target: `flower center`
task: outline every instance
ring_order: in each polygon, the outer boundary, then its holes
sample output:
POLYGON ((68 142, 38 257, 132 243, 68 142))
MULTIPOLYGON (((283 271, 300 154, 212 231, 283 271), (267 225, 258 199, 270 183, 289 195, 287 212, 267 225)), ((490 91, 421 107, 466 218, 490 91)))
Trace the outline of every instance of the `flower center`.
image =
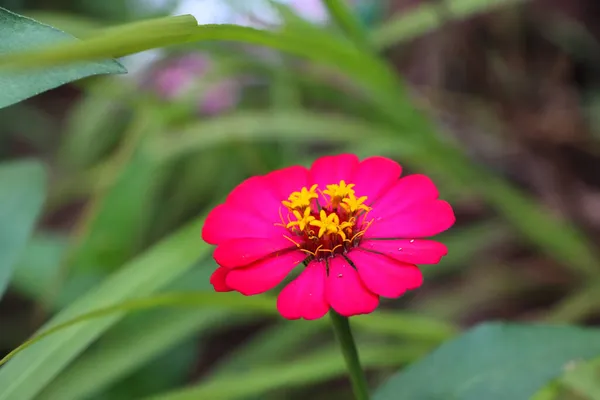
POLYGON ((355 184, 347 184, 343 179, 337 184, 327 185, 325 190, 321 191, 316 184, 308 188, 304 187, 299 191, 291 193, 287 200, 281 201, 289 212, 286 222, 282 215, 282 223, 278 224, 288 229, 290 236, 284 236, 291 241, 300 249, 315 258, 320 259, 343 253, 356 245, 371 223, 365 222, 367 213, 372 209, 365 204, 367 196, 357 197, 354 188, 355 184), (322 201, 318 202, 320 192, 322 201))

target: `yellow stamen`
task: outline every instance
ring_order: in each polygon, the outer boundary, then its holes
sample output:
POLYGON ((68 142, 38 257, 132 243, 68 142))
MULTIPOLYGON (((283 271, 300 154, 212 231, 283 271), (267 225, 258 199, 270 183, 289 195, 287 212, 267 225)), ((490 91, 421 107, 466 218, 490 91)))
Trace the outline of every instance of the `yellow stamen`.
POLYGON ((342 204, 341 202, 341 207, 345 209, 349 213, 355 213, 359 211, 370 211, 372 208, 363 203, 367 200, 367 196, 363 196, 359 198, 356 198, 355 193, 351 193, 345 198, 344 198, 342 204))
POLYGON ((326 185, 326 190, 321 191, 316 184, 308 188, 304 187, 300 190, 290 194, 287 200, 281 202, 289 212, 280 209, 280 223, 276 223, 277 226, 283 226, 289 230, 291 236, 286 238, 305 253, 316 258, 327 257, 344 251, 356 245, 373 221, 365 222, 371 207, 365 204, 367 196, 357 197, 354 188, 355 184, 347 184, 342 180, 337 184, 326 185), (323 198, 328 202, 319 204, 318 198, 323 198))
POLYGON ((310 189, 304 187, 299 191, 294 192, 290 194, 287 201, 282 201, 282 204, 290 210, 298 210, 303 209, 310 206, 312 199, 317 199, 318 195, 316 192, 318 185, 314 184, 310 189))
POLYGON ((335 184, 327 185, 327 189, 322 192, 329 196, 331 204, 334 208, 340 205, 344 198, 350 195, 354 195, 354 189, 353 191, 354 184, 346 184, 344 180, 341 180, 339 184, 335 184))
POLYGON ((302 231, 309 225, 311 221, 315 220, 315 217, 311 215, 311 209, 307 206, 302 214, 297 210, 293 210, 293 214, 297 221, 291 221, 287 224, 286 228, 290 229, 296 226, 302 231))
POLYGON ((327 234, 339 234, 342 238, 343 241, 346 237, 346 236, 341 225, 345 225, 347 223, 340 224, 339 216, 334 213, 328 215, 325 210, 321 210, 319 216, 321 220, 314 220, 310 222, 310 225, 319 228, 318 237, 320 238, 327 234))

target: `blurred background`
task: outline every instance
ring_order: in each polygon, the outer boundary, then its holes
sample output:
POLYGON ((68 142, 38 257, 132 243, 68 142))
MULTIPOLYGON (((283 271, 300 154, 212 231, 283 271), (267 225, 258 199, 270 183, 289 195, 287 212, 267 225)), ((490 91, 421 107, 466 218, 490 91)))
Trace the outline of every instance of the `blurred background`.
MULTIPOLYGON (((572 322, 593 325, 600 322, 600 267, 595 249, 600 239, 600 3, 596 0, 466 1, 418 0, 356 0, 349 3, 377 41, 380 52, 406 84, 406 101, 394 108, 405 129, 394 128, 352 80, 318 64, 268 49, 232 43, 192 44, 125 57, 129 75, 92 78, 69 84, 0 111, 0 160, 35 157, 43 160, 51 174, 47 203, 36 232, 18 266, 8 294, 0 302, 0 357, 16 347, 59 310, 193 218, 203 215, 244 178, 293 164, 307 165, 320 155, 351 150, 363 157, 376 154, 396 158, 408 173, 430 173, 419 166, 436 165, 432 175, 457 212, 457 227, 439 237, 451 251, 440 265, 423 267, 428 280, 420 290, 383 305, 387 310, 417 314, 429 321, 422 330, 402 337, 359 331, 361 350, 387 343, 400 346, 391 359, 367 362, 374 385, 402 366, 417 359, 459 330, 487 320, 572 322), (410 153, 421 128, 408 104, 413 104, 434 120, 439 132, 435 146, 410 153), (438 157, 440 145, 460 149, 465 159, 438 157), (469 181, 469 171, 487 170, 495 180, 469 181), (140 150, 151 140, 164 144, 149 152, 140 150), (450 171, 467 171, 458 178, 450 171)), ((133 399, 250 370, 294 362, 308 352, 333 350, 333 337, 327 326, 211 310, 189 308, 145 311, 126 317, 87 350, 45 390, 44 399, 133 399)), ((192 14, 202 23, 230 23, 276 30, 286 24, 311 24, 337 34, 319 0, 282 0, 295 15, 282 16, 268 2, 248 0, 0 0, 1 6, 83 37, 99 28, 156 16, 192 14)), ((248 399, 347 399, 351 394, 342 370, 312 376, 307 362, 304 375, 266 377, 248 399)), ((209 256, 165 290, 207 290, 214 265, 209 256)))

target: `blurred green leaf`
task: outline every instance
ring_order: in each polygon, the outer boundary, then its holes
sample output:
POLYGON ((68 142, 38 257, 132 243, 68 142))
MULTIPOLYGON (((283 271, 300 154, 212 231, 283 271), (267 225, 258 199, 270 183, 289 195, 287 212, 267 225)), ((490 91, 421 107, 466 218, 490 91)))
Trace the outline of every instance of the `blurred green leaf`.
POLYGON ((388 47, 402 41, 407 41, 423 35, 454 21, 468 18, 480 13, 489 12, 500 7, 506 7, 526 1, 524 0, 448 0, 446 1, 437 3, 433 2, 425 2, 411 10, 399 13, 381 26, 375 29, 372 33, 372 39, 379 48, 388 47))
POLYGON ((33 10, 27 12, 25 16, 38 21, 41 23, 49 25, 73 35, 78 38, 82 39, 99 29, 105 28, 106 23, 103 21, 79 14, 44 10, 33 10))
POLYGON ((594 279, 574 291, 568 296, 562 299, 549 310, 544 317, 545 321, 551 323, 563 323, 568 322, 570 323, 581 322, 597 312, 600 307, 598 300, 600 297, 600 282, 594 279))
MULTIPOLYGON (((195 335, 205 335, 214 330, 245 322, 249 318, 236 315, 229 311, 209 310, 203 308, 183 309, 157 309, 130 315, 107 332, 92 348, 77 359, 44 390, 36 399, 59 399, 64 400, 88 398, 99 393, 158 357, 164 357, 173 347, 195 335)), ((210 288, 209 278, 213 271, 213 262, 201 262, 168 287, 171 289, 206 290, 210 288)))
MULTIPOLYGON (((76 327, 86 326, 86 322, 97 319, 105 321, 111 316, 123 317, 124 313, 138 312, 163 307, 192 307, 205 306, 224 309, 243 310, 250 312, 272 314, 276 313, 273 300, 265 296, 246 298, 236 293, 203 292, 179 293, 174 292, 145 298, 137 298, 104 307, 100 307, 92 311, 86 312, 68 320, 45 327, 33 337, 23 343, 0 360, 0 366, 14 359, 31 348, 36 344, 43 341, 52 336, 57 337, 59 332, 64 336, 64 331, 76 327)), ((119 318, 114 318, 109 322, 115 322, 119 318)))
POLYGON ((285 321, 256 334, 246 343, 241 348, 237 349, 218 364, 213 370, 213 376, 225 376, 229 374, 244 372, 248 372, 259 366, 266 366, 275 364, 287 357, 288 358, 299 351, 304 352, 304 347, 307 342, 314 343, 311 337, 321 332, 326 328, 325 324, 313 324, 299 319, 299 321, 285 321))
POLYGON ((206 351, 203 347, 203 343, 195 338, 191 338, 175 345, 166 352, 142 364, 140 369, 128 375, 92 397, 86 397, 96 400, 124 400, 139 399, 151 395, 180 387, 186 383, 198 362, 198 358, 203 356, 206 351))
POLYGON ((293 30, 285 30, 277 32, 235 25, 223 24, 216 25, 208 24, 198 26, 192 16, 177 16, 132 23, 97 32, 95 36, 78 43, 68 43, 33 51, 27 51, 0 57, 0 66, 18 68, 46 67, 84 60, 92 60, 104 57, 118 57, 164 46, 202 41, 232 41, 270 47, 325 63, 337 69, 341 69, 361 82, 379 90, 379 95, 389 99, 390 83, 395 84, 397 79, 393 71, 378 59, 366 57, 351 43, 316 27, 293 30))
MULTIPOLYGON (((297 387, 328 380, 345 374, 345 364, 339 351, 332 349, 318 351, 314 354, 297 359, 292 362, 285 362, 279 365, 255 368, 248 372, 244 373, 237 372, 227 376, 220 376, 194 386, 165 394, 151 397, 152 400, 186 400, 209 399, 237 399, 262 394, 273 389, 297 387)), ((390 347, 382 346, 372 346, 361 349, 361 357, 362 365, 367 369, 382 367, 396 366, 413 360, 423 354, 426 348, 413 344, 411 345, 390 347)))
POLYGON ((156 192, 163 177, 162 172, 150 158, 142 154, 135 154, 130 162, 125 165, 113 184, 106 192, 101 192, 95 200, 93 211, 80 244, 70 258, 69 264, 80 271, 87 268, 110 271, 118 268, 134 254, 136 250, 140 248, 142 235, 146 228, 151 216, 150 211, 155 200, 156 192))
POLYGON ((24 295, 36 301, 40 300, 44 293, 48 292, 49 288, 59 271, 61 262, 68 244, 68 237, 56 234, 40 233, 32 236, 17 263, 11 285, 14 289, 24 295))
POLYGON ((476 180, 485 190, 481 192, 493 206, 503 214, 504 218, 519 230, 521 234, 546 253, 552 256, 566 267, 588 277, 600 278, 600 264, 596 253, 589 239, 571 221, 558 219, 543 207, 537 204, 535 200, 516 189, 508 182, 494 176, 485 174, 476 180))
POLYGON ((323 0, 323 4, 326 8, 333 21, 338 25, 348 38, 353 41, 356 45, 365 50, 370 50, 371 46, 370 39, 367 31, 358 18, 354 14, 346 1, 340 0, 323 0))
POLYGON ((151 212, 157 199, 157 193, 164 178, 165 172, 144 150, 144 144, 154 136, 158 134, 163 126, 160 120, 151 115, 150 111, 139 111, 126 131, 121 144, 104 166, 100 181, 94 191, 92 200, 85 215, 85 219, 79 230, 79 243, 70 255, 68 265, 79 270, 86 268, 109 271, 119 267, 133 256, 143 245, 143 234, 152 217, 151 212))
POLYGON ((95 32, 93 36, 81 41, 66 41, 66 35, 57 36, 53 42, 45 41, 40 42, 48 46, 31 51, 30 46, 22 48, 20 52, 11 54, 4 54, 0 59, 0 64, 5 68, 20 68, 26 66, 32 68, 53 66, 72 62, 101 59, 108 57, 119 57, 151 49, 184 42, 197 27, 197 22, 193 16, 189 15, 172 17, 158 18, 103 29, 95 32))
POLYGON ((35 301, 47 311, 57 311, 71 304, 79 297, 102 281, 106 274, 83 267, 76 273, 72 273, 63 279, 61 267, 68 249, 68 237, 61 235, 44 232, 35 235, 31 238, 17 265, 11 285, 13 289, 35 301))
POLYGON ((46 176, 44 168, 40 163, 33 161, 17 161, 0 164, 0 298, 4 292, 11 278, 14 268, 20 257, 35 226, 37 219, 41 212, 46 194, 46 176))
POLYGON ((574 362, 573 365, 570 365, 566 372, 558 381, 561 385, 567 388, 581 396, 587 399, 592 400, 600 399, 600 357, 588 362, 574 362))
POLYGON ((497 221, 492 220, 470 225, 465 227, 458 227, 439 236, 437 240, 445 244, 448 249, 448 255, 444 257, 437 265, 423 266, 421 268, 425 276, 429 278, 442 276, 454 272, 459 271, 467 265, 472 265, 475 258, 484 254, 486 250, 496 246, 503 241, 509 238, 511 234, 507 226, 497 221))
POLYGON ((197 308, 198 309, 158 310, 134 315, 127 324, 120 324, 101 338, 92 348, 78 359, 44 389, 36 399, 41 400, 49 400, 53 399, 70 400, 83 399, 99 393, 115 382, 168 351, 171 348, 200 331, 206 332, 217 327, 222 327, 228 317, 228 313, 197 308))
MULTIPOLYGON (((278 110, 266 112, 239 112, 230 115, 199 122, 195 122, 182 129, 174 135, 159 139, 152 146, 153 152, 160 159, 167 161, 225 142, 243 140, 262 141, 311 142, 315 140, 322 140, 336 143, 363 142, 367 137, 374 138, 394 134, 385 126, 380 126, 354 118, 340 115, 328 115, 303 111, 282 111, 278 110)), ((414 148, 411 142, 398 140, 398 145, 402 144, 401 151, 406 154, 411 152, 414 148)), ((399 147, 396 152, 401 152, 399 147)))
POLYGON ((428 356, 395 375, 377 390, 374 400, 428 399, 485 400, 526 399, 531 397, 544 385, 558 376, 571 361, 581 359, 588 359, 600 353, 600 330, 566 326, 520 325, 491 323, 482 325, 443 345, 428 356))
MULTIPOLYGON (((248 297, 238 293, 196 292, 174 292, 143 298, 136 298, 96 309, 76 316, 67 320, 62 320, 42 329, 39 333, 16 348, 0 360, 0 367, 39 342, 43 341, 59 332, 64 336, 63 331, 81 325, 86 326, 85 322, 115 315, 122 316, 124 312, 136 312, 163 307, 211 307, 221 309, 242 310, 249 314, 253 313, 271 315, 278 315, 275 304, 277 298, 267 295, 248 297)), ((372 314, 353 317, 353 325, 361 329, 369 330, 374 333, 394 335, 401 337, 411 337, 426 341, 440 341, 455 335, 456 330, 453 326, 441 321, 407 313, 385 311, 372 314)), ((324 319, 311 322, 315 324, 326 323, 324 319)), ((2 376, 0 372, 0 383, 2 376)))
MULTIPOLYGON (((40 93, 72 81, 93 75, 106 74, 125 73, 126 69, 115 60, 106 60, 76 64, 66 67, 58 67, 41 70, 34 70, 25 72, 7 71, 0 72, 0 86, 2 90, 0 94, 0 108, 13 104, 40 93)), ((37 22, 33 20, 13 13, 0 7, 0 36, 2 40, 0 44, 0 57, 4 57, 9 54, 65 41, 75 42, 72 36, 49 26, 37 22)))
POLYGON ((128 85, 120 81, 104 81, 99 85, 89 88, 84 95, 70 110, 64 131, 64 138, 61 142, 58 152, 58 160, 63 168, 70 169, 79 169, 91 167, 117 145, 131 119, 131 114, 121 101, 119 94, 124 94, 113 91, 107 93, 101 89, 109 86, 113 88, 120 87, 123 91, 134 89, 128 85))
MULTIPOLYGON (((125 300, 153 293, 177 278, 194 265, 195 261, 207 253, 211 249, 201 241, 198 236, 203 224, 203 219, 197 219, 129 263, 120 270, 108 278, 99 286, 60 313, 41 329, 42 332, 52 328, 87 311, 116 304, 125 300)), ((0 369, 0 400, 29 400, 39 394, 49 382, 53 379, 85 348, 122 317, 124 313, 115 313, 104 318, 83 322, 26 349, 0 369)))

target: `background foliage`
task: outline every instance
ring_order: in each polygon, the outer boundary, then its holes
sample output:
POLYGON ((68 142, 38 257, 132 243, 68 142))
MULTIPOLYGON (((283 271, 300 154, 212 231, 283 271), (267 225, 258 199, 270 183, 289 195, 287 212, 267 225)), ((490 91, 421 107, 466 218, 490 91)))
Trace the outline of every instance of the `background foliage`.
POLYGON ((167 1, 159 6, 140 1, 3 0, 0 15, 0 177, 0 291, 8 287, 0 303, 0 352, 8 355, 36 331, 47 335, 21 347, 0 368, 0 399, 255 399, 348 398, 350 391, 327 322, 282 321, 275 313, 274 296, 247 297, 211 293, 208 279, 214 267, 209 247, 199 239, 204 214, 244 178, 296 163, 307 165, 321 154, 349 151, 365 156, 376 154, 398 159, 407 171, 429 173, 457 211, 458 225, 442 237, 451 254, 439 265, 424 267, 427 283, 418 291, 384 304, 383 311, 352 319, 376 399, 600 399, 600 333, 596 328, 600 306, 600 267, 596 248, 600 231, 597 129, 599 6, 592 0, 477 0, 357 2, 326 1, 328 8, 306 10, 307 1, 253 15, 241 2, 230 1, 232 13, 222 21, 255 26, 197 24, 193 17, 164 18, 182 8, 179 1, 167 1), (168 45, 145 59, 111 59, 168 45), (506 320, 510 324, 490 323, 470 329, 483 321, 506 320))

